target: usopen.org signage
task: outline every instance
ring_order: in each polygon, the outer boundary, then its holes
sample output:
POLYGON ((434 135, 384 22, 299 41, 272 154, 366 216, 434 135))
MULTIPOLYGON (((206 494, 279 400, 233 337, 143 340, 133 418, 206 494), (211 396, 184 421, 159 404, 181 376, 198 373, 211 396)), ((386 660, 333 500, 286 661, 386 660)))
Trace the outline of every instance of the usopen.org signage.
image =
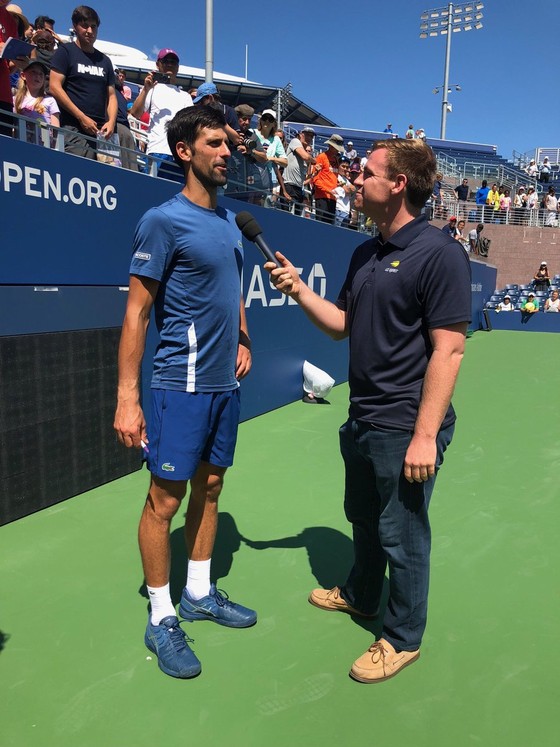
MULTIPOLYGON (((91 287, 91 294, 32 293, 27 299, 38 298, 35 313, 26 314, 13 305, 0 322, 0 335, 113 326, 121 326, 125 298, 117 292, 110 310, 101 291, 95 292, 92 287, 127 286, 133 233, 140 216, 152 206, 160 204, 179 191, 175 183, 61 153, 0 136, 0 218, 3 229, 1 246, 0 309, 17 295, 16 286, 45 290, 50 286, 91 287)), ((264 260, 255 245, 244 242, 245 260, 242 284, 253 347, 253 371, 242 385, 243 418, 251 417, 299 398, 302 388, 302 366, 305 358, 341 382, 347 375, 347 343, 335 342, 316 329, 297 305, 274 289, 262 267, 264 260)), ((342 284, 353 249, 366 237, 275 210, 268 210, 223 197, 219 202, 234 212, 248 207, 260 224, 271 248, 282 252, 298 268, 304 280, 321 296, 334 301, 342 284)), ((473 261, 473 326, 478 329, 481 306, 495 286, 495 270, 473 261)), ((151 324, 142 380, 146 394, 151 374, 149 361, 157 336, 151 324)))

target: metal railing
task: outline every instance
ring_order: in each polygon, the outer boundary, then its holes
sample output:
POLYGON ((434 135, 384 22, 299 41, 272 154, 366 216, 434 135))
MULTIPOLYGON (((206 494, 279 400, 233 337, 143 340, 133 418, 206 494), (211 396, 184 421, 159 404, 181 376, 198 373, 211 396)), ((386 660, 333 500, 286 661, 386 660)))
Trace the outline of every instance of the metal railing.
POLYGON ((472 201, 460 201, 447 197, 443 197, 441 203, 431 202, 431 218, 446 220, 453 216, 468 223, 475 223, 531 227, 541 228, 550 227, 558 227, 560 222, 560 213, 556 211, 549 211, 539 207, 529 208, 522 208, 512 207, 506 210, 496 210, 490 205, 480 205, 472 201))

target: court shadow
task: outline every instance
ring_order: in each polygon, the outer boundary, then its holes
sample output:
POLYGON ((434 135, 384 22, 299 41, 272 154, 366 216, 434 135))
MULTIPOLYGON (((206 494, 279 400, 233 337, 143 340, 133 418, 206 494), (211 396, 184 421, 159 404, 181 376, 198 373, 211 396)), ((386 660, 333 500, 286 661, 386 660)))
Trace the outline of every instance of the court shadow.
MULTIPOLYGON (((320 587, 328 589, 342 585, 347 577, 353 563, 353 543, 351 539, 340 531, 327 527, 310 527, 304 529, 299 534, 279 539, 254 541, 244 537, 240 538, 250 547, 258 551, 273 548, 306 548, 311 571, 320 587)), ((386 606, 388 595, 388 581, 385 579, 380 609, 380 615, 373 619, 367 619, 351 614, 352 619, 361 627, 378 637, 381 633, 383 614, 386 606)))
POLYGON ((4 649, 5 645, 9 638, 9 634, 5 633, 4 632, 0 630, 0 654, 4 649))
MULTIPOLYGON (((218 516, 218 526, 211 567, 211 580, 218 585, 218 580, 227 577, 233 564, 233 556, 239 550, 242 538, 238 531, 235 520, 232 515, 226 512, 220 512, 218 516)), ((179 527, 171 533, 170 538, 171 557, 170 584, 171 597, 174 603, 179 602, 181 594, 186 582, 187 572, 187 556, 185 544, 183 527, 179 527)), ((139 594, 149 599, 144 579, 139 589, 139 594)))

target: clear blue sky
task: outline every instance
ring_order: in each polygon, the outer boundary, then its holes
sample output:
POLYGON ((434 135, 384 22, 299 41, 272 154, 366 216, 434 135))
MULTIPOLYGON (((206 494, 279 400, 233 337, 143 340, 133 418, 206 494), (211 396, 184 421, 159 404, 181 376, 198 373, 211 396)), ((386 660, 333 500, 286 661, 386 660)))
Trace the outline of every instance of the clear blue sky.
MULTIPOLYGON (((425 9, 441 7, 446 3, 425 4, 424 0, 391 0, 387 2, 324 0, 316 4, 271 2, 263 5, 229 0, 214 0, 214 66, 217 71, 245 76, 245 44, 249 45, 249 79, 281 87, 291 81, 295 95, 342 126, 382 130, 390 120, 394 130, 403 135, 409 123, 425 129, 427 136, 440 137, 441 99, 431 91, 443 82, 446 37, 419 39, 420 14, 425 9)), ((555 65, 556 35, 560 26, 560 6, 540 0, 531 3, 520 0, 484 0, 484 28, 452 35, 450 82, 460 84, 463 90, 450 96, 454 111, 447 117, 447 138, 497 144, 499 153, 509 158, 514 149, 523 153, 538 146, 559 147, 560 84, 555 65)), ((99 38, 140 48, 153 59, 155 50, 165 46, 177 49, 183 64, 205 68, 205 0, 160 3, 144 0, 125 2, 98 0, 93 4, 102 19, 99 38)), ((53 16, 58 32, 67 33, 74 4, 63 0, 17 0, 32 22, 39 13, 53 16)))

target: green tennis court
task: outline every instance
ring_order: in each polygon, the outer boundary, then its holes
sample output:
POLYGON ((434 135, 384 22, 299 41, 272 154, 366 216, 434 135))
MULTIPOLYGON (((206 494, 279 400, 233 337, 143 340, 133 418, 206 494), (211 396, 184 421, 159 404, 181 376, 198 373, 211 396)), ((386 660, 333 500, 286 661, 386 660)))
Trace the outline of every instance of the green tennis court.
MULTIPOLYGON (((454 401, 459 417, 454 443, 449 451, 432 500, 433 555, 429 621, 420 660, 386 683, 361 686, 347 676, 351 664, 371 643, 380 623, 317 610, 306 601, 310 588, 341 583, 351 562, 351 540, 342 509, 342 469, 336 433, 346 414, 348 387, 338 385, 329 396, 331 406, 291 405, 241 425, 236 463, 226 477, 213 575, 233 599, 259 610, 259 623, 249 630, 232 630, 204 623, 184 624, 203 665, 202 676, 186 682, 163 675, 143 643, 147 607, 135 533, 149 475, 142 471, 0 528, 0 704, 0 744, 5 747, 150 747, 155 744, 247 747, 289 745, 312 747, 346 744, 430 747, 547 747, 557 741, 555 719, 560 654, 557 643, 559 611, 560 431, 557 424, 560 383, 556 334, 495 332, 475 334, 470 340, 454 401)), ((185 575, 180 518, 171 534, 174 551, 172 590, 177 602, 185 575)))

